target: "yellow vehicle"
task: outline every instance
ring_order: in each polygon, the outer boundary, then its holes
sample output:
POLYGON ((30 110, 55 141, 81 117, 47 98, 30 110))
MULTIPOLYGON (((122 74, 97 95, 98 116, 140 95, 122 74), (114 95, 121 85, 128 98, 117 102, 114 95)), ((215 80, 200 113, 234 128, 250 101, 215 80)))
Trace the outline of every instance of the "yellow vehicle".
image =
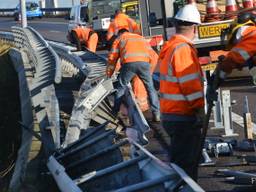
POLYGON ((139 4, 138 0, 125 0, 127 1, 122 1, 121 4, 121 9, 123 13, 125 13, 135 20, 136 20, 137 23, 140 23, 139 8, 139 4))

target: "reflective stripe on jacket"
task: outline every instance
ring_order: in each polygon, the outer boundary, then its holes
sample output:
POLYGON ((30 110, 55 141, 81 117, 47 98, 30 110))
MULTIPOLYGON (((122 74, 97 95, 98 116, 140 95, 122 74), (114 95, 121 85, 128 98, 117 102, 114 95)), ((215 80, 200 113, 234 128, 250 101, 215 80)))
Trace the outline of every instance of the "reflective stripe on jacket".
POLYGON ((233 69, 238 68, 242 68, 246 61, 252 57, 256 55, 256 28, 255 26, 251 26, 247 28, 243 31, 243 32, 241 40, 233 47, 227 55, 224 61, 219 65, 220 69, 226 72, 226 73, 230 73, 232 70, 233 69))
POLYGON ((151 46, 149 44, 142 36, 128 32, 125 32, 119 37, 115 40, 109 53, 108 58, 108 64, 114 66, 115 66, 119 58, 120 58, 120 63, 122 64, 141 61, 142 62, 147 62, 149 63, 151 58, 150 57, 151 46))
POLYGON ((107 40, 110 40, 113 35, 118 35, 118 31, 121 29, 125 28, 126 29, 130 32, 138 34, 140 34, 140 30, 138 24, 132 19, 128 16, 122 13, 119 13, 115 18, 110 24, 109 28, 108 29, 107 36, 107 40))
POLYGON ((195 110, 204 106, 203 81, 203 74, 198 59, 196 50, 191 43, 184 37, 180 35, 174 35, 165 45, 161 51, 160 56, 160 108, 163 120, 173 120, 173 116, 195 116, 195 110))

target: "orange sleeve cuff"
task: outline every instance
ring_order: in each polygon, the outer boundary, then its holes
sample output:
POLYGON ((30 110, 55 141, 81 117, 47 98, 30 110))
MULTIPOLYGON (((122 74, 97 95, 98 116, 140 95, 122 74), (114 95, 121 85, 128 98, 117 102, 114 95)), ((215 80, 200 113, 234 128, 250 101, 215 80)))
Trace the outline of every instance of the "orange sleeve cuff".
POLYGON ((230 51, 225 59, 219 64, 219 68, 223 71, 227 73, 231 73, 233 69, 239 69, 243 67, 245 62, 245 61, 240 54, 236 52, 230 51))

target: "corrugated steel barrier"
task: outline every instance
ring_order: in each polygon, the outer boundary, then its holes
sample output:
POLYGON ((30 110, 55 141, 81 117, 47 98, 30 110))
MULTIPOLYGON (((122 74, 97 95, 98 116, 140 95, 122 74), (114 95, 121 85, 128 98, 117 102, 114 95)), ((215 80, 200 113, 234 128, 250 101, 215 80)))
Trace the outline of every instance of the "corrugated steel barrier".
MULTIPOLYGON (((54 42, 46 42, 40 34, 30 27, 24 29, 22 28, 14 27, 11 33, 0 32, 0 40, 15 47, 15 54, 11 55, 14 59, 20 58, 24 62, 17 62, 17 69, 21 74, 20 83, 29 85, 21 94, 21 99, 24 104, 22 109, 24 114, 23 127, 27 127, 31 130, 33 126, 32 117, 32 110, 27 106, 31 105, 40 127, 40 132, 47 159, 47 167, 62 192, 81 191, 171 191, 203 191, 184 171, 174 164, 164 164, 142 146, 148 143, 145 134, 150 128, 142 113, 137 105, 131 88, 127 87, 125 98, 129 121, 129 125, 112 114, 113 97, 115 77, 108 80, 105 75, 106 59, 89 51, 76 52, 72 46, 54 42), (58 92, 56 83, 61 83, 65 73, 69 73, 72 78, 79 80, 81 86, 75 101, 65 135, 61 138, 60 113, 61 100, 56 96, 58 92), (125 132, 132 134, 127 137, 125 132)), ((21 157, 27 159, 28 147, 22 152, 27 136, 28 146, 31 142, 31 136, 25 135, 20 151, 21 157)), ((10 188, 14 189, 20 185, 17 181, 20 177, 20 167, 16 167, 16 179, 12 180, 10 188)), ((18 157, 16 165, 20 166, 21 159, 18 157)), ((30 134, 27 130, 23 129, 23 133, 30 134)))

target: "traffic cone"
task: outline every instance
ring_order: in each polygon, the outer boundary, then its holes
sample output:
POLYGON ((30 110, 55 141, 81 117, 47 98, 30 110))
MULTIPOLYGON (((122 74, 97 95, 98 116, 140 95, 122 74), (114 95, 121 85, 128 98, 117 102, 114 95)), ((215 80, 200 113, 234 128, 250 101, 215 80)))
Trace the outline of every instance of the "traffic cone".
POLYGON ((242 5, 243 3, 243 8, 253 8, 253 7, 255 3, 255 2, 252 1, 254 0, 243 0, 242 5))
POLYGON ((207 0, 207 4, 206 9, 207 15, 206 13, 205 20, 206 22, 219 21, 221 19, 219 15, 220 12, 222 12, 218 9, 217 4, 215 0, 207 0))
MULTIPOLYGON (((243 8, 246 9, 251 9, 255 7, 256 5, 256 1, 254 0, 243 0, 243 8)), ((248 10, 248 12, 250 12, 255 15, 256 13, 255 9, 253 10, 248 10)))
POLYGON ((232 19, 236 18, 236 11, 238 11, 238 7, 236 1, 237 0, 226 0, 226 12, 225 19, 232 19))

